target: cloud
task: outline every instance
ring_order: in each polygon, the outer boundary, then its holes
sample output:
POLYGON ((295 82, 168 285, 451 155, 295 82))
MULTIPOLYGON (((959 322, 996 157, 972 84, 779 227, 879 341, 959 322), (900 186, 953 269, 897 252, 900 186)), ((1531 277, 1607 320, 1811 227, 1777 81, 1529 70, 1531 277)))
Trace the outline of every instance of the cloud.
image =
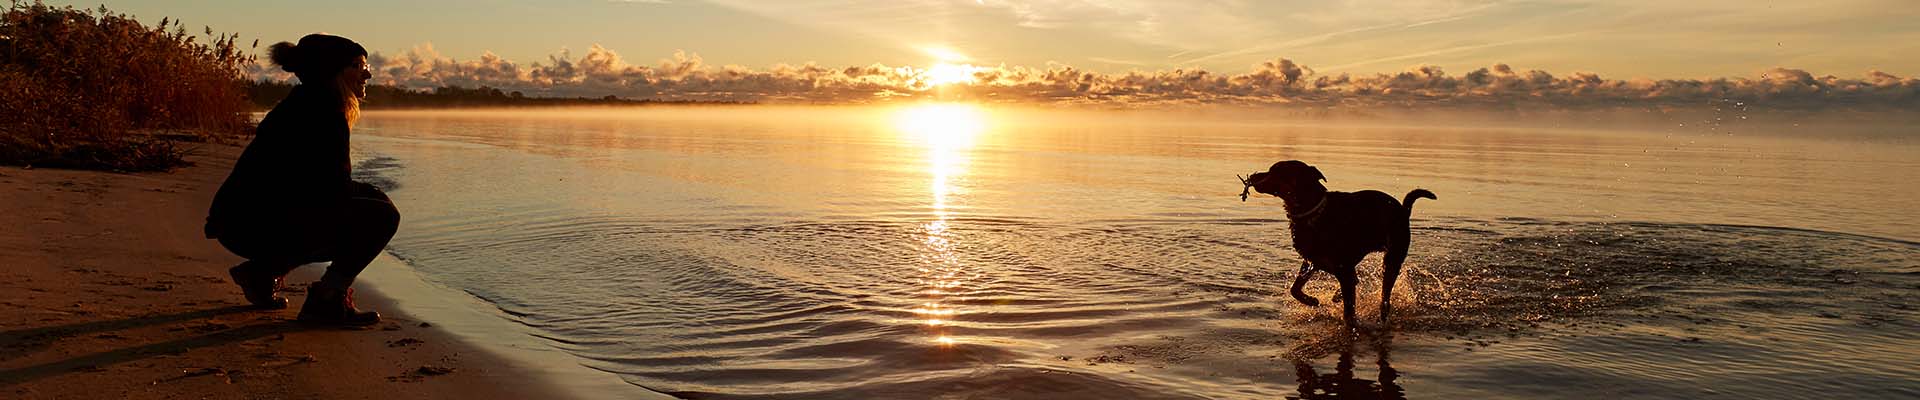
MULTIPOLYGON (((1002 65, 972 66, 972 83, 935 85, 927 67, 875 65, 840 67, 782 64, 763 69, 709 64, 698 55, 681 51, 647 64, 632 62, 610 49, 595 44, 580 55, 565 49, 540 62, 522 65, 487 52, 476 59, 459 60, 441 54, 429 43, 395 54, 375 54, 369 58, 375 83, 417 88, 448 86, 485 86, 543 96, 592 97, 611 95, 635 98, 750 101, 774 103, 868 103, 915 99, 1042 103, 1083 103, 1117 105, 1192 104, 1261 104, 1320 107, 1359 106, 1438 107, 1645 107, 1698 105, 1729 101, 1781 109, 1867 108, 1920 109, 1920 80, 1871 70, 1862 78, 1843 78, 1788 68, 1771 68, 1756 76, 1707 79, 1613 79, 1582 71, 1561 75, 1498 64, 1455 75, 1433 65, 1418 65, 1398 73, 1328 75, 1286 58, 1274 58, 1234 74, 1193 68, 1105 73, 1057 63, 1034 67, 1002 65)), ((284 71, 257 65, 248 71, 257 78, 288 79, 284 71)))

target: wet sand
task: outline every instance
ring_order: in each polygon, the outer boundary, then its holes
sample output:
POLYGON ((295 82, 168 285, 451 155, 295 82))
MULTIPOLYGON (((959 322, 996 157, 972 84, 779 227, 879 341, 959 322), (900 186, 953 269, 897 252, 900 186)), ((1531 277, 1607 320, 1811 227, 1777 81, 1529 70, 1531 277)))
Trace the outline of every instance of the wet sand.
POLYGON ((201 220, 214 192, 240 151, 239 147, 208 145, 190 160, 198 165, 166 173, 129 174, 8 167, 0 170, 0 227, 0 297, 0 397, 17 399, 116 398, 326 398, 565 398, 552 384, 533 378, 538 373, 459 340, 454 334, 403 312, 382 296, 361 293, 361 306, 381 311, 387 319, 379 325, 357 329, 308 327, 292 321, 303 295, 296 292, 324 267, 307 265, 301 272, 308 278, 291 280, 293 309, 261 312, 244 308, 239 289, 227 280, 225 269, 241 261, 201 235, 201 220))

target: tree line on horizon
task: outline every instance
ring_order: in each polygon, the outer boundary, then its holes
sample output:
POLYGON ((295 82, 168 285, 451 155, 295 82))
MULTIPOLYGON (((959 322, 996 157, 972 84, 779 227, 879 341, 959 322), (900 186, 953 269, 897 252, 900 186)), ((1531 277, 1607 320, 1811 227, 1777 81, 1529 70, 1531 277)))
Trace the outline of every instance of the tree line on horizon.
MULTIPOLYGON (((519 91, 508 91, 486 86, 469 88, 455 85, 418 89, 389 85, 367 85, 367 97, 363 99, 362 108, 368 110, 395 109, 435 109, 458 108, 605 106, 692 105, 736 105, 757 104, 751 101, 634 99, 610 95, 599 97, 554 97, 528 96, 519 91)), ((288 94, 296 84, 290 81, 259 79, 245 82, 246 91, 256 111, 270 109, 288 94)))

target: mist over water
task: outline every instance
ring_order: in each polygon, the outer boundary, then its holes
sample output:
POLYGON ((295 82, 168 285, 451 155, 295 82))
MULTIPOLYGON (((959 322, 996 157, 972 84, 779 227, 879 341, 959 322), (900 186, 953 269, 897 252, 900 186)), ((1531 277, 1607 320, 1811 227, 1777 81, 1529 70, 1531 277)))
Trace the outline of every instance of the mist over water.
MULTIPOLYGON (((1155 112, 994 109, 957 104, 893 108, 712 108, 368 113, 356 131, 361 174, 386 180, 406 219, 390 250, 430 279, 484 299, 589 365, 651 389, 697 398, 993 398, 1564 397, 1700 398, 1911 397, 1920 394, 1914 305, 1920 285, 1920 211, 1905 205, 1920 192, 1920 149, 1903 129, 1754 116, 1762 122, 1717 124, 1582 117, 1523 124, 1506 117, 1293 119, 1233 110, 1155 112), (1341 332, 1337 302, 1306 308, 1283 294, 1297 264, 1278 198, 1240 200, 1234 176, 1296 158, 1320 167, 1336 191, 1379 190, 1398 196, 1418 186, 1439 194, 1414 209, 1414 242, 1390 326, 1356 336, 1341 332)), ((1379 282, 1376 255, 1362 265, 1360 310, 1372 326, 1379 282)), ((1324 276, 1307 291, 1329 301, 1337 286, 1324 276)))

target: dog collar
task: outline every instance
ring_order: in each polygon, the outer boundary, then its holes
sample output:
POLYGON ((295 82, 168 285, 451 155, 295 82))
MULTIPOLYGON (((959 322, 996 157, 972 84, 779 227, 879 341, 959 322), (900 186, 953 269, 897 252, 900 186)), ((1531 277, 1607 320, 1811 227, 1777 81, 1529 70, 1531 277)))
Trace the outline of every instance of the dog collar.
POLYGON ((1327 203, 1327 196, 1323 195, 1322 199, 1312 208, 1305 212, 1296 215, 1289 213, 1288 217, 1292 220, 1310 223, 1312 218, 1322 211, 1327 203))

